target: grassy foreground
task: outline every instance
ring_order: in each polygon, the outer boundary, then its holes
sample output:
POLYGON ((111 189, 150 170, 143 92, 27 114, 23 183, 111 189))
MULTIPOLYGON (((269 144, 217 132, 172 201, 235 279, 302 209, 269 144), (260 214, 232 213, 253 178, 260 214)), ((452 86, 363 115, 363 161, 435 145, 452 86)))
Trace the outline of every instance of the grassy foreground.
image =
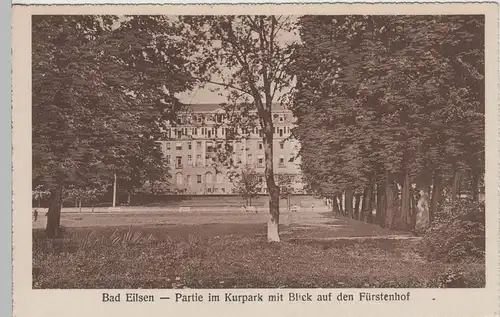
POLYGON ((288 238, 280 244, 266 242, 264 224, 206 224, 202 225, 181 225, 128 228, 76 228, 66 229, 64 240, 48 241, 43 238, 43 230, 33 230, 33 288, 208 288, 303 288, 438 287, 485 287, 485 264, 479 260, 452 264, 436 261, 430 262, 421 257, 417 251, 417 242, 413 240, 395 240, 381 239, 360 241, 356 240, 342 240, 324 241, 288 238))

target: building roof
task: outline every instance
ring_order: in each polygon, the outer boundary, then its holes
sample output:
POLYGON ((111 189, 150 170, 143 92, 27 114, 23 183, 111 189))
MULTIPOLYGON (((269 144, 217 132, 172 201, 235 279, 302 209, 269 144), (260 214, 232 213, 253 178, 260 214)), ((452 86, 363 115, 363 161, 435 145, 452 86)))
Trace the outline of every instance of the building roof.
MULTIPOLYGON (((214 112, 219 109, 223 110, 220 103, 204 103, 202 104, 196 104, 186 105, 186 108, 193 112, 199 113, 203 113, 214 112)), ((279 103, 273 103, 272 108, 273 111, 287 111, 288 109, 279 103)))

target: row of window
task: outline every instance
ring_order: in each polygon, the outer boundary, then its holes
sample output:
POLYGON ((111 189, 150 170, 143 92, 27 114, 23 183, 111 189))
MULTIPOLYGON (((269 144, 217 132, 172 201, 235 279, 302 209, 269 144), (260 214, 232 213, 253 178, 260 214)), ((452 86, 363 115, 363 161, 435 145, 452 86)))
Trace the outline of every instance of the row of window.
MULTIPOLYGON (((203 180, 203 175, 200 174, 196 175, 196 183, 199 184, 205 183, 206 184, 212 184, 214 180, 212 172, 208 172, 204 174, 204 183, 203 180)), ((176 174, 175 181, 177 185, 184 185, 184 178, 183 174, 179 172, 179 173, 176 174)), ((224 180, 224 175, 220 173, 216 173, 216 183, 221 184, 224 180)), ((187 185, 192 185, 192 178, 191 174, 186 176, 186 181, 187 185)))
MULTIPOLYGON (((203 127, 199 128, 193 127, 190 128, 186 127, 182 127, 180 128, 172 128, 167 130, 166 133, 168 138, 182 138, 182 136, 205 136, 209 138, 215 137, 216 138, 220 136, 224 137, 229 134, 234 134, 234 129, 225 127, 219 128, 212 127, 212 128, 203 127)), ((250 129, 239 129, 238 133, 244 135, 250 134, 251 135, 256 135, 263 136, 262 129, 255 127, 250 129)), ((290 127, 274 127, 274 134, 282 137, 286 134, 289 134, 291 130, 290 127)))
MULTIPOLYGON (((205 156, 206 162, 204 163, 202 159, 202 155, 196 155, 196 160, 193 165, 193 158, 191 154, 187 154, 187 166, 192 167, 202 167, 211 165, 212 161, 210 156, 205 156)), ((264 167, 264 156, 262 155, 257 156, 257 160, 255 163, 253 154, 248 154, 246 164, 249 165, 253 165, 255 164, 259 167, 264 167)), ((183 162, 183 156, 176 156, 175 161, 175 167, 179 169, 184 167, 183 162)), ((243 155, 239 154, 235 156, 237 164, 243 164, 243 155)), ((279 156, 279 167, 285 167, 285 160, 284 156, 279 156)), ((167 164, 171 165, 171 155, 166 155, 167 164)))
MULTIPOLYGON (((206 142, 206 148, 207 152, 211 152, 214 151, 214 144, 211 142, 206 142)), ((183 143, 179 142, 175 143, 175 150, 178 151, 182 151, 183 149, 183 143)), ((235 151, 239 151, 243 149, 243 145, 240 143, 236 143, 235 146, 235 151)), ((169 142, 165 142, 165 148, 166 152, 171 150, 171 143, 169 142)), ((196 141, 196 148, 197 150, 201 150, 202 146, 202 142, 198 141, 197 143, 196 141)), ((263 150, 263 143, 258 141, 257 146, 259 150, 263 150)), ((188 150, 192 150, 192 142, 188 141, 190 142, 187 142, 187 148, 188 150)), ((252 147, 252 142, 253 141, 249 140, 246 145, 247 149, 252 147)), ((279 142, 279 147, 280 149, 284 149, 284 142, 279 142)))
MULTIPOLYGON (((193 114, 189 116, 181 116, 176 120, 177 124, 204 123, 212 122, 213 123, 223 123, 227 118, 227 114, 193 114)), ((273 121, 283 122, 288 119, 286 114, 279 114, 275 113, 273 116, 273 121)))

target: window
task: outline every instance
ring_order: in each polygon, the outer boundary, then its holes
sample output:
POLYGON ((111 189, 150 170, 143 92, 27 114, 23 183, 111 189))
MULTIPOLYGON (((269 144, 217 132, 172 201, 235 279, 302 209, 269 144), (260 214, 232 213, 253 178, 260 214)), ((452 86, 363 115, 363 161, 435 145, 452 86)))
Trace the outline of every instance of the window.
POLYGON ((182 185, 183 183, 183 178, 182 173, 177 173, 176 176, 176 182, 178 185, 182 185))
POLYGON ((263 148, 263 144, 261 143, 259 143, 258 148, 260 150, 264 149, 263 148))
POLYGON ((223 182, 223 174, 221 173, 217 173, 216 176, 216 182, 220 184, 223 182))
POLYGON ((168 165, 172 164, 171 163, 171 156, 170 155, 166 155, 166 160, 168 165))
POLYGON ((209 141, 207 142, 206 143, 206 152, 210 153, 214 152, 213 142, 209 141))
POLYGON ((199 140, 196 144, 196 146, 197 150, 201 150, 201 146, 202 144, 199 140))
POLYGON ((280 143, 280 149, 284 149, 284 142, 280 142, 279 145, 280 143))
POLYGON ((190 187, 192 184, 192 179, 191 175, 187 175, 186 180, 187 178, 187 183, 190 187))
POLYGON ((205 183, 210 184, 213 182, 213 177, 211 172, 207 172, 205 175, 205 183))
POLYGON ((221 129, 221 134, 224 135, 225 135, 225 129, 223 126, 221 129))
POLYGON ((263 157, 259 157, 258 160, 258 164, 261 168, 264 164, 263 157))
POLYGON ((192 159, 192 155, 188 155, 187 158, 188 162, 186 163, 190 166, 192 166, 192 162, 193 164, 192 159))
POLYGON ((221 188, 221 192, 224 193, 225 193, 225 188, 221 188))
POLYGON ((215 188, 214 189, 214 193, 218 193, 219 189, 217 187, 215 188))
POLYGON ((166 142, 166 150, 170 150, 171 149, 171 145, 170 142, 166 142))
POLYGON ((279 136, 282 137, 283 135, 283 129, 279 129, 279 136))
POLYGON ((280 156, 279 161, 279 165, 280 167, 284 167, 285 166, 284 157, 282 156, 280 156))
POLYGON ((207 192, 210 193, 212 193, 212 188, 207 188, 207 192))
POLYGON ((202 183, 202 175, 197 175, 197 183, 200 184, 202 183))
POLYGON ((208 130, 207 133, 207 137, 210 138, 212 137, 212 130, 208 130))
POLYGON ((182 136, 182 130, 177 130, 176 132, 176 136, 177 138, 181 138, 182 136))
POLYGON ((192 135, 197 135, 197 128, 191 128, 192 130, 192 135))
POLYGON ((237 156, 237 163, 240 164, 242 163, 242 156, 243 155, 239 154, 237 156))
POLYGON ((178 142, 180 143, 176 143, 176 149, 177 151, 181 151, 182 149, 182 143, 178 142))
POLYGON ((252 160, 252 154, 248 154, 247 157, 247 164, 251 165, 253 163, 252 160))
POLYGON ((196 157, 196 166, 201 166, 202 164, 202 157, 199 153, 196 157))
POLYGON ((176 168, 182 168, 182 156, 177 156, 176 159, 176 168))
POLYGON ((188 150, 191 150, 192 149, 192 145, 191 142, 188 142, 188 150))

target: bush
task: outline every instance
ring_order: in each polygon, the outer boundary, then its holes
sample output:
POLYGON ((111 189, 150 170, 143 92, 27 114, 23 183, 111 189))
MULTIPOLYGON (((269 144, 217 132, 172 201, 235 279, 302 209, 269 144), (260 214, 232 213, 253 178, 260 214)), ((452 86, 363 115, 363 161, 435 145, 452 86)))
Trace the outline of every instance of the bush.
POLYGON ((453 204, 449 203, 443 206, 442 211, 437 214, 429 229, 424 232, 422 241, 419 247, 421 253, 429 260, 440 260, 446 262, 456 262, 469 259, 480 260, 484 260, 485 252, 485 208, 484 203, 462 200, 453 204))

